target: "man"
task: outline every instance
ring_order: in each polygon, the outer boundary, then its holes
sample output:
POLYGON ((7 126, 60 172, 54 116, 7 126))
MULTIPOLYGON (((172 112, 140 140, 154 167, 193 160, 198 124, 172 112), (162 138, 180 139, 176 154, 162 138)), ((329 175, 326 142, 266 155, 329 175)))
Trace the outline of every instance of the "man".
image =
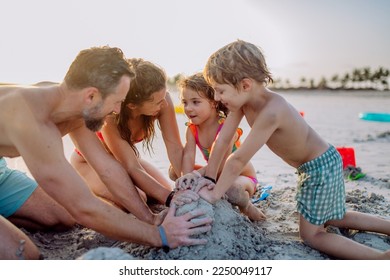
MULTIPOLYGON (((117 208, 106 203, 95 197, 66 159, 63 150, 62 136, 70 133, 75 143, 86 143, 81 138, 86 137, 93 139, 90 135, 102 126, 105 116, 111 113, 119 113, 121 104, 129 89, 131 80, 134 75, 129 67, 121 50, 117 48, 101 47, 81 51, 70 67, 63 82, 58 85, 39 87, 0 86, 0 240, 0 259, 39 259, 39 250, 16 226, 39 229, 69 227, 76 223, 95 230, 111 238, 159 247, 165 244, 172 248, 182 245, 204 244, 206 240, 190 239, 190 235, 201 233, 210 230, 211 219, 196 219, 197 223, 187 221, 204 213, 196 212, 179 217, 174 217, 175 205, 173 204, 160 228, 133 218, 117 208), (16 157, 20 155, 37 183, 18 171, 7 168, 4 157, 16 157)), ((149 211, 139 197, 135 196, 134 211, 149 211)), ((103 176, 113 176, 113 166, 107 166, 107 172, 102 171, 103 176)))

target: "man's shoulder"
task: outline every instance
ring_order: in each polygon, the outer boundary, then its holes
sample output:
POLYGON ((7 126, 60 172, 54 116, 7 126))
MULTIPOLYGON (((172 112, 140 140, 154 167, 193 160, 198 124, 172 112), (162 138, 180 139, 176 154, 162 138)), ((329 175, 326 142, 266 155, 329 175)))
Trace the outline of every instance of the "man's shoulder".
POLYGON ((8 123, 14 125, 18 124, 25 125, 29 123, 40 122, 45 124, 48 120, 48 115, 51 107, 50 94, 45 91, 40 91, 33 87, 14 87, 16 88, 9 89, 7 93, 0 95, 0 109, 1 123, 8 123))

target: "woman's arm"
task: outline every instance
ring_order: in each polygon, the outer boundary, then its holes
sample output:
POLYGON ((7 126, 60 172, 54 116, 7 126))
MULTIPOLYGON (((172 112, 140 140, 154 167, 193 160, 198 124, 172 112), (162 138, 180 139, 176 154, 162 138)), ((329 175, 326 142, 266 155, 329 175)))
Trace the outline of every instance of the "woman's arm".
POLYGON ((92 132, 83 126, 70 133, 71 138, 77 148, 81 152, 88 163, 96 172, 109 191, 120 201, 121 205, 138 218, 151 224, 154 224, 154 215, 146 204, 141 198, 137 190, 126 171, 118 161, 106 151, 102 144, 93 132, 92 132))
POLYGON ((163 107, 160 112, 158 119, 160 126, 163 139, 165 144, 168 157, 171 164, 178 178, 181 174, 182 170, 181 162, 182 164, 183 146, 181 140, 176 118, 173 102, 168 92, 166 98, 167 106, 163 107))
POLYGON ((164 205, 170 191, 163 187, 160 183, 147 173, 140 163, 135 153, 128 142, 122 139, 116 125, 115 121, 111 116, 106 119, 106 125, 103 127, 102 132, 103 136, 108 147, 116 159, 121 163, 132 179, 137 187, 144 191, 147 195, 156 199, 164 205))

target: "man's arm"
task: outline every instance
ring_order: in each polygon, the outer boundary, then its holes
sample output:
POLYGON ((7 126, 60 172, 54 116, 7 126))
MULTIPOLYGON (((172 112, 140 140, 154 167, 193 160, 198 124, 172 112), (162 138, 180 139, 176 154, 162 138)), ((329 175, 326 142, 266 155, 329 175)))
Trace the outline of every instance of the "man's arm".
POLYGON ((154 223, 154 215, 144 201, 142 200, 131 179, 126 171, 119 162, 112 157, 105 149, 100 141, 95 134, 89 130, 84 125, 70 133, 71 138, 79 151, 81 152, 88 163, 97 173, 110 192, 118 199, 125 208, 139 219, 152 224, 154 223))
MULTIPOLYGON (((162 246, 162 241, 157 227, 133 218, 117 208, 99 199, 92 194, 81 178, 64 157, 61 135, 53 124, 41 125, 34 121, 33 117, 26 114, 24 122, 16 122, 20 125, 11 128, 7 133, 24 160, 32 175, 43 189, 75 218, 78 223, 114 239, 145 244, 158 247, 162 246)), ((188 221, 205 213, 192 213, 186 216, 174 217, 174 206, 163 222, 170 247, 174 248, 181 245, 205 244, 206 240, 189 238, 189 236, 198 233, 208 231, 210 227, 211 219, 200 219, 195 225, 188 221), (195 229, 196 225, 201 226, 195 229)))

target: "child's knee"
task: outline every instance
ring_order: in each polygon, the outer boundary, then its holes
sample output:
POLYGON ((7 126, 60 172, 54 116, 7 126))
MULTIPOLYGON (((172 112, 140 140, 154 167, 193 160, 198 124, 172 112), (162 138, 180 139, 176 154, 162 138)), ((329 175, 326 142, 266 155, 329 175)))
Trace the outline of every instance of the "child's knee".
POLYGON ((305 244, 309 246, 310 246, 310 245, 312 242, 312 235, 304 232, 300 232, 299 235, 300 233, 300 238, 303 242, 305 244))
POLYGON ((321 236, 325 233, 327 233, 324 230, 320 229, 316 230, 312 230, 312 231, 305 230, 300 230, 300 237, 303 242, 308 246, 315 248, 318 247, 319 241, 320 243, 322 239, 321 236))
POLYGON ((248 203, 249 199, 249 195, 247 191, 246 192, 244 188, 242 185, 238 184, 233 184, 226 193, 229 202, 236 205, 245 205, 248 203))
POLYGON ((232 185, 226 193, 229 202, 233 204, 236 204, 240 202, 244 197, 245 190, 240 186, 238 185, 232 185))

